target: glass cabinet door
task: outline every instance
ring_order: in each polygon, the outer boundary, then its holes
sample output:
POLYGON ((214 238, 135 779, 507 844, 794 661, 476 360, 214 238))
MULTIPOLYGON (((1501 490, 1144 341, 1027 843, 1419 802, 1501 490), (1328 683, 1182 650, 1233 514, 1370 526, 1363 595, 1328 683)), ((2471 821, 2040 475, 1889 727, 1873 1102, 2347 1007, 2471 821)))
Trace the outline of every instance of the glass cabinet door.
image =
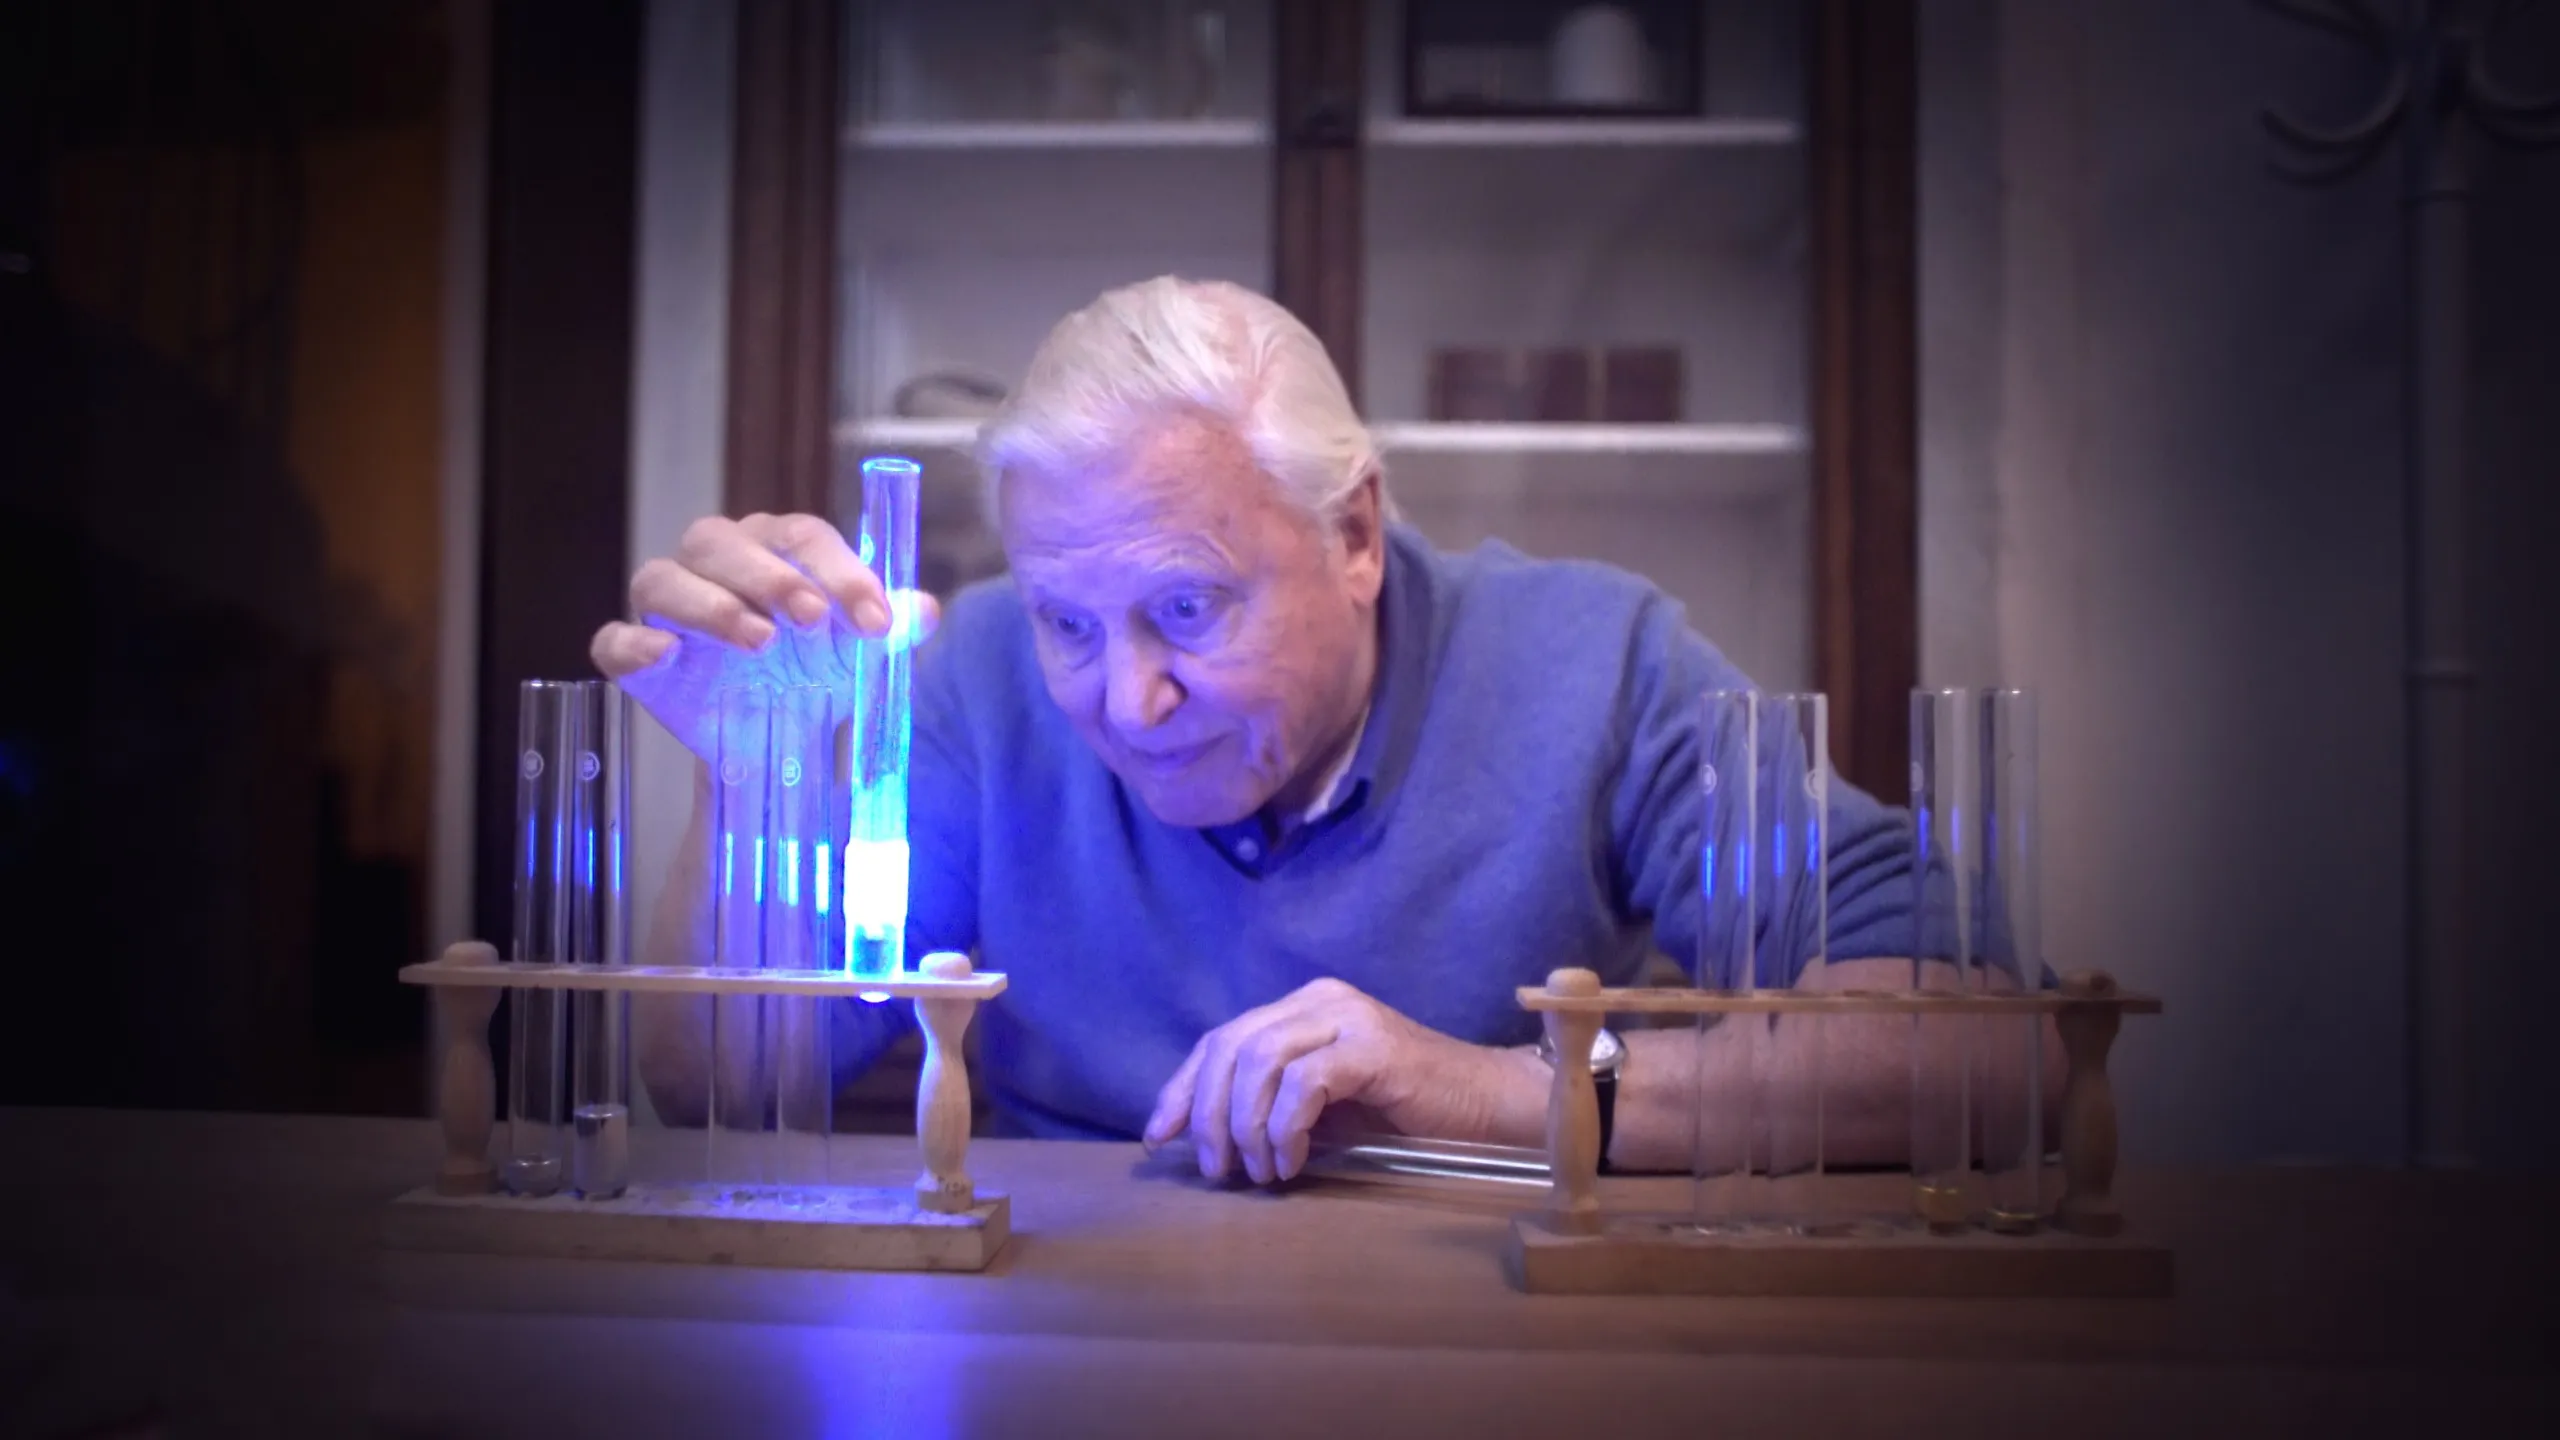
POLYGON ((1371 0, 1368 17, 1360 363, 1364 408, 1385 444, 1390 491, 1406 518, 1446 548, 1494 537, 1533 554, 1595 558, 1645 575, 1688 606, 1689 620, 1765 688, 1807 688, 1813 682, 1810 469, 1807 433, 1807 207, 1800 20, 1789 0, 1585 4, 1570 0, 1371 0))
POLYGON ((873 453, 909 454, 924 464, 919 583, 938 595, 1003 568, 1001 555, 978 510, 967 450, 979 421, 1018 379, 1050 326, 1107 288, 1168 272, 1269 289, 1272 251, 1271 4, 1216 0, 864 0, 851 6, 845 77, 846 117, 838 206, 835 517, 859 514, 858 460, 873 453))

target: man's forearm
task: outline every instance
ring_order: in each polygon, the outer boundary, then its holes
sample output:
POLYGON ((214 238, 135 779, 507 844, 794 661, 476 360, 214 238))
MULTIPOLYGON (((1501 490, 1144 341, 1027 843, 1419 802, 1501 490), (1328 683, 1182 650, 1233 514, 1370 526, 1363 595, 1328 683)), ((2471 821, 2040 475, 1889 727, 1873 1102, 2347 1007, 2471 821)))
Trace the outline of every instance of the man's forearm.
MULTIPOLYGON (((1914 1088, 1911 1018, 1893 1015, 1845 1015, 1748 1026, 1739 1017, 1709 1026, 1630 1032, 1614 1110, 1610 1163, 1620 1171, 1681 1171, 1692 1166, 1701 1106, 1750 1107, 1754 1155, 1767 1155, 1772 1112, 1812 1116, 1818 1094, 1827 1165, 1898 1165, 1908 1162, 1911 1134, 1909 1098, 1914 1088)), ((1496 1051, 1488 1069, 1499 1089, 1488 1108, 1486 1133, 1478 1138, 1511 1145, 1544 1145, 1549 1071, 1529 1048, 1496 1051)), ((1909 961, 1882 959, 1835 962, 1808 989, 1902 989, 1909 985, 1909 961)), ((2042 1049, 2046 1135, 2055 1133, 2063 1068, 2058 1036, 2048 1020, 2042 1049)), ((1999 1091, 1976 1111, 1998 1115, 2002 1104, 2024 1104, 2023 1065, 1990 1068, 1974 1077, 1999 1091)))

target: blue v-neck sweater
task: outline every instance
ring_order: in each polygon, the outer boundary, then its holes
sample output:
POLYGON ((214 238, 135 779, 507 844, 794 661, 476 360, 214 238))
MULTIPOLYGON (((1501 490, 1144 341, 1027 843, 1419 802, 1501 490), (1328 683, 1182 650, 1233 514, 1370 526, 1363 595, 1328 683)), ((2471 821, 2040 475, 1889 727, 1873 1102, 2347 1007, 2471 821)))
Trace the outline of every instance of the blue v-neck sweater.
MULTIPOLYGON (((1381 598, 1379 671, 1369 719, 1331 810, 1266 854, 1258 821, 1211 832, 1162 824, 1120 784, 1046 696, 1026 613, 1008 580, 989 581, 959 595, 916 660, 910 830, 913 860, 907 954, 960 949, 1010 977, 1006 994, 980 1010, 978 1067, 1004 1133, 1067 1138, 1135 1138, 1163 1085, 1203 1032, 1322 976, 1338 977, 1420 1023, 1474 1043, 1523 1044, 1538 1031, 1513 994, 1560 965, 1586 965, 1610 984, 1634 983, 1652 947, 1694 965, 1702 926, 1701 856, 1712 837, 1701 764, 1726 737, 1704 735, 1702 695, 1750 683, 1687 623, 1680 607, 1645 580, 1599 564, 1531 559, 1497 543, 1454 556, 1393 525, 1381 598)), ((1828 809, 1830 957, 1909 954, 1907 816, 1834 779, 1828 809)), ((1765 883, 1754 920, 1762 965, 1809 952, 1821 910, 1797 876, 1765 883)), ((833 1018, 838 1078, 849 1078, 913 1023, 910 1007, 846 1001, 833 1018)))

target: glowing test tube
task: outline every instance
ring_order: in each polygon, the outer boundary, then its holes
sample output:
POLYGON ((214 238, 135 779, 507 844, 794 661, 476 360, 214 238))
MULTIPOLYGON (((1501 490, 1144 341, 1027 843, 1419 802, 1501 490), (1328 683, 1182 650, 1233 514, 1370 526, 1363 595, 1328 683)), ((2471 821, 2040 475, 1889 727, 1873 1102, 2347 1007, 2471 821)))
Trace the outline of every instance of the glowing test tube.
POLYGON ((916 524, 921 470, 912 459, 879 456, 862 463, 863 509, 858 548, 891 599, 897 619, 888 638, 858 645, 849 776, 850 820, 845 843, 841 897, 847 971, 858 976, 889 977, 903 972, 909 877, 907 785, 911 739, 911 651, 901 629, 909 625, 915 580, 916 524))
MULTIPOLYGON (((2048 987, 2041 942, 2036 714, 2034 695, 2021 689, 1982 691, 1978 708, 1980 855, 1974 945, 1987 986, 2032 991, 2048 987)), ((1982 1023, 1975 1076, 1992 1229, 2013 1233, 2032 1232, 2042 1223, 2043 1203, 2042 1049, 2045 1020, 2041 1017, 1990 1017, 1982 1023)))
MULTIPOLYGON (((1749 690, 1718 690, 1702 696, 1700 780, 1703 808, 1700 863, 1701 905, 1696 981, 1705 990, 1746 990, 1754 986, 1759 894, 1752 848, 1757 829, 1758 696, 1749 690)), ((1693 1219, 1701 1229, 1729 1229, 1756 1218, 1752 1187, 1760 1100, 1756 1050, 1760 1028, 1752 1017, 1701 1015, 1696 1033, 1697 1094, 1693 1154, 1693 1219)))
MULTIPOLYGON (((630 957, 630 912, 625 870, 630 806, 630 701, 617 687, 606 681, 581 682, 577 717, 582 731, 575 779, 572 931, 575 963, 628 965, 630 957)), ((570 1011, 572 1082, 570 1185, 583 1198, 606 1199, 622 1193, 629 1181, 629 996, 626 992, 566 991, 570 1011)))
MULTIPOLYGON (((570 964, 578 937, 574 888, 582 682, 531 680, 520 685, 513 930, 510 959, 527 963, 570 964)), ((506 1156, 499 1170, 503 1184, 513 1193, 538 1197, 556 1192, 565 1178, 566 1159, 563 1069, 566 1056, 562 991, 517 988, 506 997, 509 1015, 506 1156)))
MULTIPOLYGON (((1967 827, 1978 823, 1973 732, 1976 697, 1967 690, 1915 690, 1911 697, 1910 728, 1911 771, 1913 976, 1914 991, 1962 991, 1978 984, 1970 926, 1979 849, 1967 827)), ((1971 1174, 1970 1112, 1967 1098, 1974 1016, 1913 1016, 1910 1160, 1915 1214, 1934 1231, 1961 1230, 1980 1207, 1971 1174)))
MULTIPOLYGON (((1755 951, 1755 988, 1776 990, 1800 987, 1818 978, 1827 962, 1828 880, 1828 803, 1827 698, 1819 692, 1760 696, 1758 776, 1753 854, 1765 928, 1755 951)), ((1759 1057, 1773 1207, 1797 1224, 1807 1226, 1833 1218, 1824 1176, 1824 1027, 1820 1015, 1765 1016, 1759 1057)))

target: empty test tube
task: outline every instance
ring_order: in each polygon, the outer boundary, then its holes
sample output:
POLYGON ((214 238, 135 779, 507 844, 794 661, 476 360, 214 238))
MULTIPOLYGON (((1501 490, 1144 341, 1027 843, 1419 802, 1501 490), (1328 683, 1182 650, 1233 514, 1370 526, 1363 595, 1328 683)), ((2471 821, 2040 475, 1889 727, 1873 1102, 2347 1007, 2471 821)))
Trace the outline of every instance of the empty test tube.
MULTIPOLYGON (((1828 960, 1828 803, 1827 698, 1818 692, 1761 695, 1755 841, 1765 927, 1755 955, 1755 988, 1798 989, 1819 977, 1828 960)), ((1825 1026, 1819 1014, 1764 1016, 1759 1057, 1773 1206, 1793 1223, 1808 1228, 1837 1218, 1825 1177, 1825 1026)))
MULTIPOLYGON (((1709 692, 1703 700, 1700 983, 1712 989, 1785 990, 1817 977, 1827 958, 1827 701, 1821 694, 1770 694, 1740 689, 1709 692)), ((1823 1191, 1822 1038, 1819 1016, 1734 1015, 1700 1023, 1697 1053, 1699 1094, 1693 1168, 1696 1219, 1707 1228, 1771 1220, 1803 1225, 1825 1218, 1830 1197, 1823 1191)))
MULTIPOLYGON (((790 687, 777 692, 770 731, 773 748, 772 799, 766 808, 772 851, 773 888, 766 901, 764 967, 771 969, 832 969, 838 953, 833 934, 831 829, 834 771, 834 697, 821 687, 790 687)), ((797 1185, 826 1184, 832 1119, 832 1071, 826 999, 767 996, 762 1003, 765 1043, 772 1070, 774 1146, 765 1174, 768 1181, 797 1185)))
MULTIPOLYGON (((736 968, 827 969, 832 953, 828 810, 831 780, 833 696, 822 686, 724 688, 719 694, 715 757, 715 965, 736 968)), ((826 1124, 825 1029, 819 1001, 760 996, 720 996, 714 998, 709 1176, 717 1182, 823 1183, 826 1124)))
MULTIPOLYGON (((584 681, 580 713, 585 736, 577 774, 578 818, 574 827, 577 911, 572 921, 578 962, 626 966, 630 959, 630 916, 626 869, 630 792, 630 703, 616 686, 584 681)), ((623 1193, 629 1182, 629 995, 618 991, 564 991, 570 1012, 571 1111, 569 1184, 584 1199, 606 1199, 623 1193)))
MULTIPOLYGON (((1976 886, 1977 842, 1966 828, 1980 819, 1975 791, 1974 696, 1967 690, 1916 690, 1911 697, 1911 759, 1913 991, 1961 991, 1979 985, 1970 926, 1976 886)), ((1950 1232, 1965 1228, 1979 1209, 1978 1182, 1972 1174, 1968 1088, 1976 1016, 1913 1016, 1910 1122, 1914 1213, 1932 1230, 1950 1232)))
MULTIPOLYGON (((1978 886, 1973 901, 1975 950, 1986 986, 2032 991, 2049 987, 2041 945, 2036 708, 2031 692, 1997 688, 1981 692, 1977 712, 1980 804, 1978 886)), ((2032 1232, 2043 1218, 2043 1017, 1986 1017, 1980 1028, 1974 1080, 1992 1229, 2010 1233, 2032 1232)))
POLYGON ((912 459, 878 456, 862 463, 863 507, 859 538, 860 554, 877 575, 898 616, 889 637, 857 646, 849 788, 850 816, 845 844, 841 898, 847 971, 858 976, 891 977, 904 971, 909 872, 907 787, 911 741, 911 647, 902 630, 912 623, 909 609, 915 585, 916 531, 921 469, 912 459))
MULTIPOLYGON (((1752 856, 1756 826, 1757 695, 1749 690, 1720 690, 1702 696, 1700 916, 1696 978, 1702 989, 1745 990, 1754 986, 1759 890, 1752 856)), ((1696 1032, 1697 1087, 1693 1155, 1693 1218, 1699 1229, 1716 1230, 1737 1228, 1757 1217, 1752 1177, 1766 1162, 1755 1165, 1759 1118, 1755 1017, 1700 1015, 1696 1032)))
MULTIPOLYGON (((626 726, 618 733, 612 719, 625 713, 619 692, 605 682, 532 680, 520 686, 513 960, 556 965, 598 963, 628 944, 620 861, 626 726)), ((548 1196, 568 1181, 571 1044, 568 991, 521 989, 510 992, 507 1152, 500 1174, 505 1187, 519 1195, 548 1196)))

